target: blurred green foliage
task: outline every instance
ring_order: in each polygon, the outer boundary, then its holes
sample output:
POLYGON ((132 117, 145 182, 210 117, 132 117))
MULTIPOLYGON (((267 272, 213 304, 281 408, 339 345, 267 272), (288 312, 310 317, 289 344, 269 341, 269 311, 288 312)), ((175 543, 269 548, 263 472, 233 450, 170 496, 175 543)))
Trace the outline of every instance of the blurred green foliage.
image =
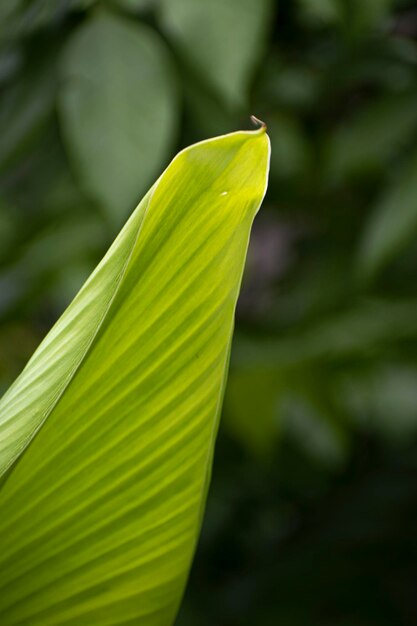
POLYGON ((267 122, 273 146, 269 192, 254 229, 238 316, 234 350, 206 523, 178 626, 306 626, 411 626, 417 623, 417 543, 414 530, 417 506, 417 3, 403 0, 240 0, 3 0, 0 9, 0 383, 4 390, 87 276, 141 196, 178 149, 194 141, 247 126, 250 112, 267 122))

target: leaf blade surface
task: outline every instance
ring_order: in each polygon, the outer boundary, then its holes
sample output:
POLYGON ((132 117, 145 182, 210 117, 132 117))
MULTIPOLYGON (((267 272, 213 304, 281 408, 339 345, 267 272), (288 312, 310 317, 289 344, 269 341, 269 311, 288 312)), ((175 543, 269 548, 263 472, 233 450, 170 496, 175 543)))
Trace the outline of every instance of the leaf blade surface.
MULTIPOLYGON (((76 367, 71 360, 71 376, 37 432, 28 428, 33 437, 0 490, 0 612, 4 625, 104 625, 129 623, 164 626, 174 619, 193 554, 201 520, 226 373, 235 309, 251 224, 265 192, 269 160, 268 138, 262 131, 236 133, 194 145, 177 156, 135 212, 110 251, 77 298, 95 309, 81 308, 76 323, 89 319, 76 367), (104 301, 90 301, 96 276, 106 285, 104 301)), ((47 356, 42 346, 22 377, 30 382, 34 363, 45 360, 50 369, 58 361, 59 345, 65 346, 65 326, 60 320, 45 347, 57 342, 47 356)), ((51 391, 51 378, 32 391, 33 406, 51 391)), ((9 405, 20 394, 19 379, 7 397, 9 405)))

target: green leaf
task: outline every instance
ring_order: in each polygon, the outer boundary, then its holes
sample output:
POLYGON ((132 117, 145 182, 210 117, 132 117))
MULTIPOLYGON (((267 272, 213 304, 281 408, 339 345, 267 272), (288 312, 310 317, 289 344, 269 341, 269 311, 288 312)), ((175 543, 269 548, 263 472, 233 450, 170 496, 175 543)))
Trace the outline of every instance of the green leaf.
POLYGON ((0 147, 0 168, 8 166, 27 149, 42 130, 51 116, 53 111, 56 88, 56 80, 54 63, 50 59, 51 50, 49 50, 48 63, 45 62, 45 51, 27 66, 20 76, 7 86, 1 101, 0 110, 0 131, 2 139, 0 147))
POLYGON ((268 179, 269 141, 263 129, 251 132, 238 132, 197 144, 179 153, 140 204, 98 267, 36 352, 30 362, 0 403, 0 455, 2 471, 9 470, 0 492, 0 610, 2 626, 107 626, 119 624, 170 625, 174 619, 195 547, 202 516, 225 381, 235 308, 252 221, 262 201, 268 179))
POLYGON ((24 37, 47 27, 54 26, 65 18, 70 11, 88 8, 92 4, 97 0, 65 0, 65 2, 58 2, 55 0, 32 0, 29 2, 26 0, 3 0, 0 4, 0 42, 9 42, 19 38, 24 37))
POLYGON ((163 42, 155 32, 146 26, 123 19, 101 10, 77 30, 65 50, 62 63, 63 85, 59 100, 59 109, 65 142, 72 156, 75 170, 86 191, 103 205, 114 223, 119 224, 151 182, 169 155, 177 125, 178 111, 177 93, 171 61, 163 42))
POLYGON ((198 139, 215 134, 227 132, 232 127, 236 125, 236 115, 226 109, 222 103, 202 84, 194 80, 191 72, 185 75, 184 92, 184 102, 186 109, 185 117, 187 123, 191 128, 192 136, 196 136, 198 139))
POLYGON ((407 146, 417 127, 417 92, 409 93, 383 98, 361 109, 358 113, 347 120, 332 134, 327 146, 327 175, 330 182, 337 183, 347 177, 365 176, 370 171, 383 168, 388 159, 394 159, 403 146, 407 146))
POLYGON ((336 468, 342 466, 346 458, 347 442, 343 432, 334 421, 334 415, 327 415, 322 406, 317 406, 313 398, 298 393, 290 392, 282 400, 281 410, 282 414, 282 423, 281 428, 286 437, 293 439, 305 454, 315 460, 315 464, 336 468))
POLYGON ((279 387, 275 370, 261 370, 246 371, 232 370, 230 374, 225 397, 225 424, 232 435, 261 462, 270 461, 279 433, 279 423, 277 417, 277 410, 279 387))
POLYGON ((412 365, 399 362, 384 362, 368 369, 350 372, 342 372, 338 382, 337 392, 355 417, 356 421, 362 426, 383 436, 389 444, 405 443, 416 436, 417 430, 417 369, 412 365))
POLYGON ((280 180, 298 177, 298 180, 307 172, 312 162, 312 151, 304 132, 296 117, 284 114, 274 113, 268 126, 274 149, 271 159, 271 171, 276 179, 280 180))
POLYGON ((386 23, 391 14, 394 3, 394 0, 369 0, 365 3, 360 0, 354 0, 353 15, 349 16, 350 11, 349 8, 346 12, 348 16, 347 21, 351 30, 355 34, 366 34, 369 30, 373 29, 386 27, 386 23))
POLYGON ((7 258, 10 255, 12 247, 16 239, 16 233, 18 230, 18 221, 16 218, 14 207, 12 207, 0 197, 0 266, 7 258))
POLYGON ((330 317, 324 318, 308 327, 296 328, 285 336, 265 339, 245 337, 237 337, 234 352, 234 362, 236 367, 247 368, 259 367, 264 368, 291 366, 311 361, 327 361, 374 356, 390 346, 403 341, 407 342, 417 337, 417 299, 381 300, 367 300, 330 317))
POLYGON ((28 5, 24 0, 4 0, 0 5, 0 41, 11 40, 34 30, 48 22, 57 12, 57 3, 48 0, 41 2, 35 0, 28 5))
POLYGON ((254 70, 262 55, 270 14, 271 0, 209 0, 163 0, 160 12, 162 26, 185 59, 193 64, 197 72, 204 77, 229 106, 238 106, 246 103, 248 91, 254 70))
POLYGON ((103 249, 103 242, 106 241, 103 225, 94 214, 82 213, 74 211, 71 219, 64 219, 52 228, 46 229, 33 236, 32 240, 22 247, 21 252, 17 246, 16 261, 6 266, 4 270, 0 269, 0 286, 5 293, 5 298, 0 298, 0 319, 15 313, 17 308, 26 302, 30 302, 32 306, 42 299, 51 301, 51 291, 61 278, 73 274, 77 267, 89 265, 90 271, 84 272, 83 277, 62 306, 61 310, 66 306, 90 272, 95 263, 90 261, 91 257, 97 259, 99 254, 103 249))
POLYGON ((135 12, 153 9, 160 0, 110 0, 110 3, 119 6, 124 9, 130 11, 135 12))
POLYGON ((277 367, 233 367, 230 372, 224 404, 224 417, 225 425, 230 433, 248 452, 256 457, 258 463, 267 464, 276 457, 277 444, 285 445, 285 440, 288 436, 296 442, 298 447, 317 460, 320 464, 336 465, 344 461, 348 442, 346 432, 343 426, 340 409, 331 397, 331 378, 322 365, 312 364, 287 363, 277 367))
POLYGON ((335 25, 342 24, 344 15, 343 7, 339 0, 298 0, 298 9, 302 17, 307 23, 321 25, 335 25))
POLYGON ((365 229, 359 253, 358 261, 360 273, 368 277, 372 277, 388 263, 410 243, 414 240, 417 229, 417 159, 415 155, 401 173, 399 177, 382 196, 382 198, 374 208, 365 229))
POLYGON ((344 31, 353 36, 366 34, 370 29, 374 29, 383 24, 384 20, 389 17, 393 2, 392 0, 368 0, 364 2, 361 0, 352 0, 348 4, 342 0, 298 0, 302 15, 307 23, 320 25, 333 26, 343 26, 344 31))

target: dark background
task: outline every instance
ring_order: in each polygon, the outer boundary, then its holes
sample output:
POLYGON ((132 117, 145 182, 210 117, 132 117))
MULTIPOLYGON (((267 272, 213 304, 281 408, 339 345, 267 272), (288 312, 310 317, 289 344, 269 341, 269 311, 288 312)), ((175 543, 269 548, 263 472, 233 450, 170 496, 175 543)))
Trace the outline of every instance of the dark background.
POLYGON ((0 7, 0 389, 6 389, 107 248, 141 196, 180 147, 210 136, 248 127, 251 112, 266 121, 273 145, 269 192, 255 224, 238 312, 233 354, 205 524, 177 626, 414 626, 417 620, 417 3, 404 0, 267 0, 31 0, 2 0, 0 7))

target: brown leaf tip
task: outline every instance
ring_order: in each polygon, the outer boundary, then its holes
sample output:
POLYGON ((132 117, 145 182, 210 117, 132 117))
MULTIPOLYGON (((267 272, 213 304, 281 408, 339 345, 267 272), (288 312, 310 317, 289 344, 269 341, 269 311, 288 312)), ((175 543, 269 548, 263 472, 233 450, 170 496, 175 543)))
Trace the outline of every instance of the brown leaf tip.
POLYGON ((266 131, 267 127, 266 123, 261 120, 255 116, 251 114, 250 118, 251 122, 258 128, 262 130, 264 132, 266 131))

